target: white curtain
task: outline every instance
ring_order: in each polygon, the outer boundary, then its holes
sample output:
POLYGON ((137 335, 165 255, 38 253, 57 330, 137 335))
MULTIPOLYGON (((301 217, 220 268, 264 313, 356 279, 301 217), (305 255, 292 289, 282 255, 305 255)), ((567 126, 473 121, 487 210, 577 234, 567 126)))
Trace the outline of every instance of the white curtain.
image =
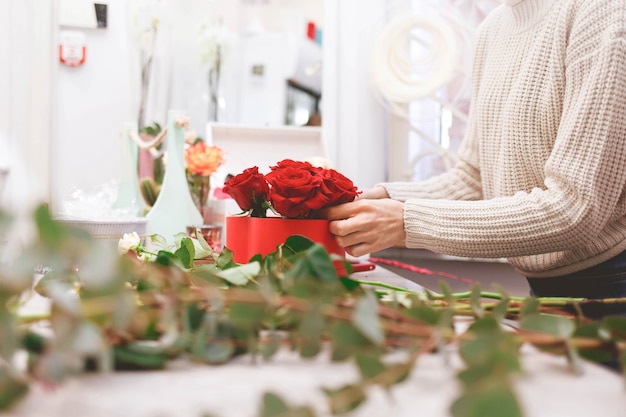
POLYGON ((2 12, 0 16, 0 54, 3 63, 0 67, 0 167, 10 169, 3 193, 0 197, 0 204, 13 212, 26 212, 40 202, 47 202, 50 194, 49 145, 51 132, 52 62, 54 40, 51 36, 52 30, 54 3, 48 0, 4 0, 2 12))

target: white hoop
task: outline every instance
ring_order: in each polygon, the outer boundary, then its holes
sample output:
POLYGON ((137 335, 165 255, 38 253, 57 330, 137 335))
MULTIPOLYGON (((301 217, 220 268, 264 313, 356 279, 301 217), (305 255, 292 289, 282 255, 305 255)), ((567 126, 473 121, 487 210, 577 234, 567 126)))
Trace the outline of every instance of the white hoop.
MULTIPOLYGON (((140 149, 147 150, 151 151, 152 155, 156 157, 160 155, 155 148, 159 146, 162 143, 168 132, 167 127, 165 127, 151 142, 145 142, 132 130, 128 132, 128 135, 138 147, 140 149)), ((175 126, 186 130, 190 123, 190 118, 186 116, 183 116, 176 118, 174 122, 175 126)))
POLYGON ((441 19, 434 16, 424 16, 410 15, 399 17, 389 22, 384 29, 373 48, 372 75, 373 83, 381 94, 390 102, 404 103, 431 96, 440 88, 452 79, 456 65, 457 52, 455 34, 452 28, 441 19), (431 33, 433 37, 433 43, 425 58, 417 59, 411 59, 407 41, 415 37, 411 32, 417 28, 431 33))
POLYGON ((133 131, 128 131, 129 136, 138 147, 140 149, 146 150, 146 149, 150 150, 155 148, 161 144, 167 134, 167 128, 164 128, 152 141, 148 142, 143 140, 133 131))

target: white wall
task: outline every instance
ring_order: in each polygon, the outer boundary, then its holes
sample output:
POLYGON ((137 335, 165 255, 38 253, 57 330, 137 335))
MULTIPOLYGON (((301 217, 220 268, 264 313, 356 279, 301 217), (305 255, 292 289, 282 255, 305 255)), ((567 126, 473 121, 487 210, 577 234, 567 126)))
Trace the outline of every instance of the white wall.
MULTIPOLYGON (((108 27, 104 29, 80 29, 86 36, 87 51, 85 64, 78 67, 69 67, 56 62, 56 97, 53 105, 56 128, 52 143, 52 181, 54 185, 51 204, 54 212, 63 212, 63 201, 76 189, 90 192, 100 185, 120 179, 122 147, 122 127, 125 122, 136 120, 135 104, 138 95, 131 80, 137 64, 127 29, 126 10, 126 0, 108 0, 108 27)), ((56 27, 58 31, 75 28, 56 27)))

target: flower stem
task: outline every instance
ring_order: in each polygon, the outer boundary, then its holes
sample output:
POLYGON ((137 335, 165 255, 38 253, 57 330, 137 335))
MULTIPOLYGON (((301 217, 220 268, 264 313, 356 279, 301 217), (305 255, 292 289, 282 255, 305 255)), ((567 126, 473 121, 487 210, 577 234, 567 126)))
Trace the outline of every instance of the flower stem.
POLYGON ((416 294, 420 294, 420 292, 413 291, 402 287, 396 286, 382 282, 378 281, 357 280, 353 280, 361 285, 375 286, 376 287, 384 288, 399 292, 412 293, 416 294))

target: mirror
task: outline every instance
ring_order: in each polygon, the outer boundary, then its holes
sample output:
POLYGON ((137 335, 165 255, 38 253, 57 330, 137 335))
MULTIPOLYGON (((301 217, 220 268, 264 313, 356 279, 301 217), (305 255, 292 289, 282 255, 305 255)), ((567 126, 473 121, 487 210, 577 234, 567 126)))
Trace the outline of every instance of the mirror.
POLYGON ((140 86, 138 124, 140 129, 156 122, 162 123, 169 109, 176 108, 188 111, 194 129, 200 131, 207 121, 252 125, 306 125, 312 114, 320 112, 319 104, 321 91, 322 2, 314 0, 216 0, 212 1, 190 0, 181 2, 153 0, 130 0, 128 10, 129 27, 133 38, 128 50, 134 51, 135 59, 140 56, 139 68, 131 68, 131 73, 140 74, 139 80, 135 75, 132 85, 140 86))

